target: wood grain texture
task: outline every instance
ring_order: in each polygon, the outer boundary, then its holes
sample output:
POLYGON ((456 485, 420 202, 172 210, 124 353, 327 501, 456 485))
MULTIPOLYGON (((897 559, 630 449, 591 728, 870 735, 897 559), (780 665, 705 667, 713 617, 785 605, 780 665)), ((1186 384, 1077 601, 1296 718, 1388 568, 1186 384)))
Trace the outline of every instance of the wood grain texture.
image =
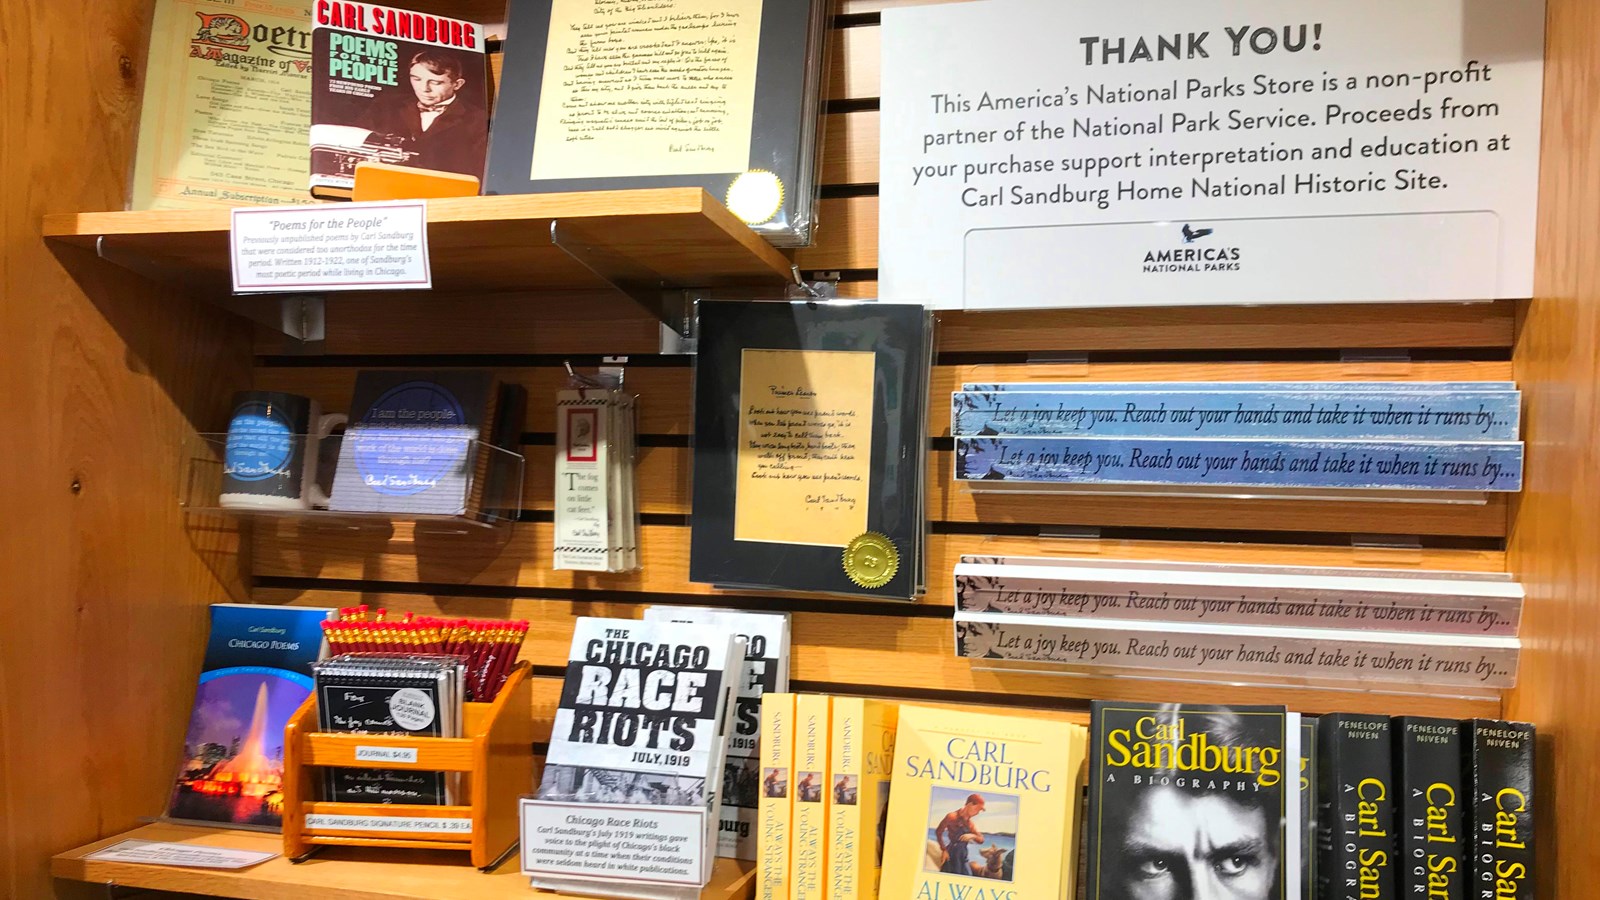
MULTIPOLYGON (((253 537, 254 571, 259 576, 570 591, 574 590, 730 597, 741 596, 688 581, 689 528, 652 524, 641 528, 641 571, 633 573, 594 573, 550 570, 554 527, 548 522, 516 524, 499 546, 476 535, 424 533, 398 525, 393 532, 299 528, 292 520, 261 521, 253 537)), ((952 571, 961 554, 1047 556, 1304 565, 1383 565, 1471 571, 1504 571, 1504 552, 1489 550, 1421 549, 1372 550, 1344 545, 1259 544, 1158 540, 1066 539, 933 534, 928 540, 927 593, 917 603, 945 607, 952 605, 952 571)), ((774 601, 803 595, 776 593, 762 596, 774 601)), ((826 598, 824 602, 848 605, 856 600, 826 598)))
POLYGON ((49 897, 49 854, 132 825, 162 810, 181 748, 207 627, 206 603, 245 598, 233 531, 189 531, 175 501, 178 447, 197 424, 223 417, 232 391, 249 384, 247 330, 225 314, 101 264, 81 249, 50 250, 39 234, 45 214, 121 206, 130 165, 149 6, 144 0, 65 1, 52 4, 6 4, 0 11, 0 53, 28 77, 7 82, 0 119, 0 323, 1 447, 10 520, 0 533, 0 751, 0 897, 49 897))
MULTIPOLYGON (((791 680, 806 689, 865 691, 900 696, 930 693, 956 699, 965 694, 983 695, 985 705, 1026 707, 1072 700, 1082 707, 1090 699, 1113 696, 1129 700, 1204 702, 1216 696, 1216 685, 1097 674, 1062 676, 986 671, 955 655, 952 623, 948 617, 908 617, 842 612, 795 612, 792 617, 791 680)), ((257 591, 256 600, 316 606, 364 603, 432 615, 506 616, 540 622, 524 645, 522 659, 547 669, 565 665, 576 620, 585 616, 639 618, 644 604, 596 603, 583 600, 495 600, 391 594, 359 595, 343 592, 257 591)), ((1499 702, 1416 695, 1357 693, 1325 690, 1231 687, 1229 698, 1241 703, 1288 703, 1307 713, 1339 710, 1451 716, 1492 715, 1498 712, 1499 702)), ((534 707, 542 713, 550 701, 540 698, 534 707)), ((537 738, 544 741, 549 734, 547 725, 537 738)))
MULTIPOLYGON (((1266 362, 1146 362, 1020 363, 936 365, 932 369, 928 422, 931 437, 947 437, 950 433, 949 395, 967 382, 1066 382, 1070 383, 1224 381, 1502 381, 1511 379, 1510 361, 1444 360, 1440 361, 1266 362)), ((626 382, 640 398, 638 432, 647 435, 689 435, 692 431, 692 370, 688 365, 664 366, 643 365, 627 368, 626 382)), ((257 368, 256 385, 259 389, 283 391, 313 397, 328 411, 348 411, 359 371, 386 368, 375 364, 369 367, 295 366, 257 368)), ((523 385, 528 391, 524 431, 540 434, 555 433, 554 396, 568 378, 564 367, 549 365, 521 367, 487 367, 494 378, 523 385)), ((593 327, 594 316, 573 324, 573 332, 593 327)), ((551 327, 561 328, 559 318, 551 327)))
MULTIPOLYGON (((929 517, 934 521, 1048 525, 1414 534, 1501 537, 1506 533, 1506 499, 1493 494, 1481 505, 1370 501, 1257 500, 1100 495, 978 494, 952 480, 952 451, 932 451, 927 478, 929 517)), ((1068 380, 1081 382, 1192 380, 1503 380, 1510 377, 1510 362, 1441 361, 1388 363, 1145 363, 940 365, 934 368, 929 428, 932 435, 949 436, 949 413, 945 398, 964 381, 1068 380)), ((682 437, 692 432, 690 370, 684 367, 644 367, 630 369, 629 381, 640 396, 640 433, 682 437)), ((682 447, 644 447, 639 456, 640 510, 645 514, 689 515, 692 451, 682 447)), ((348 410, 358 370, 353 368, 285 367, 258 370, 258 387, 314 397, 327 410, 348 410)), ((567 375, 562 367, 492 369, 496 378, 524 385, 528 389, 527 430, 537 442, 554 438, 553 398, 567 375)), ((524 509, 542 511, 554 509, 554 448, 545 442, 522 447, 528 461, 524 481, 524 509)))
MULTIPOLYGON (((1511 348, 1515 326, 1515 303, 1501 300, 1493 303, 1450 303, 1078 309, 938 313, 938 352, 948 354, 1069 354, 1190 350, 1221 352, 1415 348, 1468 349, 1511 348)), ((659 351, 659 324, 640 304, 611 292, 502 293, 471 295, 406 292, 340 296, 326 303, 327 337, 322 351, 331 354, 500 354, 647 355, 659 351)), ((256 351, 270 356, 285 352, 282 335, 259 335, 256 351)), ((876 282, 851 282, 843 294, 856 297, 876 297, 876 282)), ((1405 363, 1385 363, 1383 377, 1407 378, 1405 363)))
POLYGON ((822 153, 821 185, 854 185, 877 184, 879 180, 880 113, 874 110, 846 113, 823 116, 824 141, 822 153))
POLYGON ((1600 420, 1596 397, 1600 382, 1600 187, 1600 120, 1600 7, 1586 0, 1550 0, 1535 299, 1526 304, 1514 358, 1516 375, 1524 391, 1528 470, 1509 545, 1511 566, 1528 592, 1522 635, 1525 648, 1519 685, 1508 697, 1508 715, 1538 726, 1537 891, 1542 898, 1590 897, 1600 876, 1600 813, 1591 799, 1600 791, 1600 772, 1593 763, 1600 750, 1600 518, 1600 420))
MULTIPOLYGON (((625 279, 675 286, 709 287, 784 283, 790 276, 789 261, 700 188, 660 188, 639 190, 446 198, 427 201, 427 227, 433 282, 439 290, 512 290, 535 284, 547 290, 601 288, 607 285, 590 266, 625 279), (561 246, 552 241, 552 226, 558 222, 561 246)), ((230 212, 226 209, 69 213, 45 216, 44 233, 57 242, 93 248, 97 240, 185 275, 214 290, 225 291, 228 285, 230 212)))
MULTIPOLYGON (((469 897, 475 900, 525 900, 529 897, 565 900, 567 893, 532 893, 514 860, 485 875, 470 865, 465 854, 445 851, 327 848, 305 863, 294 865, 282 856, 243 870, 207 870, 89 861, 82 857, 121 839, 167 841, 262 852, 281 852, 281 840, 276 834, 153 824, 60 854, 51 862, 51 870, 57 877, 117 886, 261 900, 301 900, 308 897, 331 900, 432 900, 469 897)), ((746 900, 753 892, 752 870, 734 860, 718 860, 712 884, 701 900, 746 900)))

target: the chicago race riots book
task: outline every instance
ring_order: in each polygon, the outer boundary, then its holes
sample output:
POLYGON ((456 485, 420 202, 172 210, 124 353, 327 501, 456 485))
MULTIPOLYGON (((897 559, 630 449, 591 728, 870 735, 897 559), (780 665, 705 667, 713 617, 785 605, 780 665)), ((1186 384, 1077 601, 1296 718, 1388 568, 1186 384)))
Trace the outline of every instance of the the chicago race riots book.
POLYGON ((486 155, 488 118, 487 69, 483 28, 478 24, 431 14, 343 0, 320 0, 314 6, 310 119, 310 191, 318 199, 350 199, 357 164, 367 161, 455 173, 481 179, 486 155))
POLYGON ((252 605, 215 604, 210 607, 211 627, 184 746, 183 758, 165 816, 170 819, 240 827, 281 828, 283 733, 288 720, 313 690, 311 665, 323 654, 322 622, 332 614, 332 609, 252 605))
POLYGON ((893 599, 913 598, 922 564, 926 399, 924 384, 931 319, 922 306, 868 302, 698 302, 699 335, 695 374, 694 507, 689 578, 698 583, 824 592, 893 599))
POLYGON ((1084 728, 1070 723, 911 706, 901 706, 879 896, 889 900, 953 900, 959 898, 1051 900, 1073 897, 1072 847, 1084 766, 1084 728))
POLYGON ((828 825, 827 897, 831 900, 877 900, 882 861, 882 851, 897 735, 898 705, 890 702, 840 696, 833 698, 828 825))
POLYGON ((1479 719, 1462 722, 1465 774, 1471 785, 1471 837, 1466 845, 1472 861, 1471 886, 1466 896, 1475 900, 1522 900, 1533 896, 1535 855, 1534 784, 1535 727, 1526 723, 1479 719))
MULTIPOLYGON (((694 807, 705 811, 704 877, 708 877, 714 854, 725 751, 734 687, 744 659, 744 639, 726 630, 697 624, 584 617, 577 620, 546 762, 537 791, 538 800, 580 804, 694 807)), ((580 876, 534 875, 535 888, 599 890, 580 876)), ((621 896, 650 896, 648 885, 630 885, 621 896)), ((607 848, 584 847, 585 852, 599 852, 607 848)))
MULTIPOLYGON (((338 656, 314 667, 320 730, 327 732, 434 737, 460 737, 464 696, 464 658, 449 656, 400 656, 392 654, 357 653, 338 656)), ((331 767, 324 768, 324 801, 381 804, 446 805, 456 802, 456 776, 444 772, 373 768, 331 767)))
POLYGON ((1463 760, 1460 723, 1454 720, 1405 716, 1392 719, 1397 797, 1397 824, 1401 861, 1399 866, 1398 889, 1400 898, 1425 897, 1434 900, 1463 900, 1467 895, 1465 813, 1470 804, 1462 779, 1463 760))
POLYGON ((784 615, 748 613, 699 607, 650 606, 644 611, 644 621, 666 621, 698 624, 731 632, 745 638, 746 657, 736 682, 732 732, 728 737, 721 801, 721 817, 717 856, 754 860, 758 858, 758 813, 762 778, 759 750, 762 699, 767 693, 788 691, 789 617, 784 615))
POLYGON ((486 193, 509 194, 700 186, 776 246, 809 245, 818 180, 816 166, 828 4, 820 0, 660 0, 644 4, 611 4, 582 0, 512 0, 508 12, 508 33, 491 138, 486 193))
POLYGON ((1324 900, 1393 900, 1396 896, 1397 844, 1395 838, 1395 791, 1391 721, 1388 717, 1356 714, 1327 714, 1318 720, 1319 895, 1324 900))
POLYGON ((796 721, 794 771, 795 785, 793 835, 789 880, 792 900, 823 900, 827 895, 828 835, 829 775, 832 697, 819 694, 801 694, 796 696, 796 721))
POLYGON ((185 209, 305 203, 305 135, 310 122, 311 48, 311 4, 294 0, 241 3, 236 0, 156 0, 152 22, 130 204, 132 209, 185 209))
POLYGON ((1231 706, 1095 701, 1091 708, 1087 885, 1087 900, 1137 900, 1158 889, 1168 891, 1153 896, 1177 896, 1188 885, 1194 896, 1221 895, 1279 900, 1298 894, 1299 861, 1291 855, 1298 842, 1298 726, 1282 706, 1231 706))
POLYGON ((468 370, 411 371, 363 371, 357 375, 348 425, 341 443, 329 509, 350 512, 379 512, 403 514, 461 515, 478 510, 497 453, 486 446, 496 435, 494 426, 502 396, 488 373, 468 370))
POLYGON ((790 900, 789 874, 793 812, 795 695, 787 693, 769 693, 763 696, 761 704, 761 741, 759 746, 761 782, 759 810, 758 900, 790 900))

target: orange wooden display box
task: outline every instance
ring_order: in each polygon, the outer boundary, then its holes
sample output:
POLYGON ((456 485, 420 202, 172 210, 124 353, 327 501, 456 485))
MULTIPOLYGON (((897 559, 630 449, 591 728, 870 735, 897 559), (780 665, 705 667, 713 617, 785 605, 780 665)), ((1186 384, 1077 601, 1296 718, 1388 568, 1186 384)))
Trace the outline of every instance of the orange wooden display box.
POLYGON ((463 738, 434 738, 318 732, 317 696, 313 693, 291 718, 286 728, 283 824, 284 853, 291 861, 301 861, 321 845, 438 849, 468 851, 473 865, 486 870, 498 864, 517 844, 519 833, 518 797, 531 791, 534 765, 530 665, 522 661, 515 666, 493 703, 464 703, 463 738), (316 769, 328 766, 462 772, 460 794, 469 799, 468 805, 451 806, 347 803, 315 800, 321 788, 316 769), (346 830, 306 827, 306 816, 318 814, 389 818, 469 818, 471 833, 423 835, 400 830, 346 830), (357 747, 415 749, 416 763, 357 762, 357 747))

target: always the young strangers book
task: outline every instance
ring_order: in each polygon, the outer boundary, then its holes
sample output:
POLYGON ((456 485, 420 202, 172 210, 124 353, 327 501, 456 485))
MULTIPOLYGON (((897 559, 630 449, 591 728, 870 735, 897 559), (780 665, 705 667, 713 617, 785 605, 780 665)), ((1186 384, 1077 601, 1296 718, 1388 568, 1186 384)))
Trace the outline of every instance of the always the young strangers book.
POLYGON ((1070 848, 1076 846, 1075 824, 1084 763, 1084 728, 1064 722, 901 706, 879 895, 887 900, 1012 897, 1018 900, 1063 900, 1074 896, 1070 848))
POLYGON ((367 161, 455 173, 481 179, 486 158, 488 110, 485 34, 478 24, 437 15, 358 2, 316 2, 312 33, 313 80, 311 93, 310 190, 319 199, 348 199, 352 193, 356 164, 367 161))
POLYGON ((761 704, 761 740, 759 745, 761 784, 759 807, 759 840, 757 900, 789 900, 791 893, 789 875, 792 846, 794 802, 793 793, 794 775, 796 696, 789 693, 768 693, 763 696, 761 704))
POLYGON ((275 828, 281 827, 282 805, 283 733, 287 722, 313 689, 311 665, 323 654, 322 624, 333 610, 322 608, 218 604, 211 606, 211 629, 184 747, 184 757, 167 810, 167 818, 216 823, 220 825, 275 828))
POLYGON ((491 140, 486 194, 592 191, 634 188, 701 187, 775 245, 798 246, 809 244, 817 186, 817 142, 828 3, 818 0, 660 0, 648 3, 597 3, 592 0, 512 0, 491 140))
POLYGON ((1189 705, 1095 701, 1091 709, 1087 886, 1087 900, 1136 900, 1148 896, 1178 896, 1180 887, 1193 885, 1194 896, 1222 895, 1243 900, 1285 900, 1299 876, 1299 724, 1282 707, 1189 705), (1166 893, 1149 893, 1164 886, 1166 893))
POLYGON ((922 566, 922 506, 927 417, 924 381, 929 362, 930 317, 921 306, 907 304, 701 301, 697 305, 699 340, 695 377, 694 513, 691 540, 690 580, 703 583, 849 594, 889 599, 914 597, 922 566))
POLYGON ((825 875, 828 900, 877 900, 897 735, 898 705, 892 702, 840 696, 833 698, 829 773, 827 865, 825 875))

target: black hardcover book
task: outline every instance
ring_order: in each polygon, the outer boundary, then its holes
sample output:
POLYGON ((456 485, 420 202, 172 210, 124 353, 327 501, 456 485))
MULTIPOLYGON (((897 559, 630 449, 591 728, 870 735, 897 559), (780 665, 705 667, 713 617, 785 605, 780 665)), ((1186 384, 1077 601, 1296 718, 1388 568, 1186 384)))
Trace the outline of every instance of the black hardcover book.
POLYGON ((465 515, 482 493, 491 451, 473 443, 493 440, 493 426, 501 397, 489 373, 467 370, 434 371, 364 371, 357 375, 348 425, 341 445, 329 509, 341 511, 429 515, 465 515))
POLYGON ((1531 898, 1534 890, 1534 772, 1535 728, 1532 724, 1483 719, 1462 722, 1465 763, 1472 788, 1470 857, 1472 864, 1472 886, 1467 896, 1476 900, 1498 900, 1531 898))
POLYGON ((1382 716, 1351 714, 1328 714, 1318 719, 1319 893, 1320 900, 1396 900, 1395 797, 1390 719, 1382 716))
POLYGON ((1091 713, 1086 900, 1136 900, 1143 897, 1214 896, 1284 899, 1295 872, 1286 852, 1285 827, 1299 762, 1285 757, 1288 717, 1284 707, 1185 705, 1094 701, 1091 713))
POLYGON ((487 147, 488 101, 485 35, 480 25, 447 17, 359 2, 314 3, 310 146, 310 192, 320 199, 350 199, 357 164, 370 162, 448 172, 482 179, 487 147))
MULTIPOLYGON (((437 677, 423 674, 361 675, 350 673, 326 675, 319 672, 316 683, 321 730, 380 735, 445 736, 441 712, 448 698, 441 696, 437 677)), ((340 802, 433 805, 449 804, 445 772, 366 768, 329 767, 324 770, 325 800, 340 802)))
POLYGON ((1317 862, 1319 854, 1317 840, 1317 791, 1318 781, 1317 758, 1317 717, 1303 714, 1300 718, 1300 744, 1301 764, 1300 768, 1301 864, 1301 900, 1315 900, 1317 887, 1317 862))
POLYGON ((1399 889, 1401 898, 1425 897, 1431 900, 1464 900, 1466 883, 1465 812, 1467 801, 1463 786, 1460 723, 1454 720, 1420 717, 1396 717, 1392 722, 1398 806, 1397 828, 1400 845, 1399 889))
POLYGON ((660 4, 618 4, 609 9, 588 0, 510 0, 504 57, 491 133, 485 193, 500 194, 595 191, 635 188, 701 187, 778 247, 809 245, 817 183, 817 147, 828 3, 823 0, 723 0, 680 11, 660 4))
POLYGON ((927 408, 923 382, 931 318, 921 306, 908 304, 702 301, 698 305, 699 340, 695 374, 694 488, 690 580, 721 585, 826 592, 894 599, 913 598, 921 567, 922 496, 927 408))

